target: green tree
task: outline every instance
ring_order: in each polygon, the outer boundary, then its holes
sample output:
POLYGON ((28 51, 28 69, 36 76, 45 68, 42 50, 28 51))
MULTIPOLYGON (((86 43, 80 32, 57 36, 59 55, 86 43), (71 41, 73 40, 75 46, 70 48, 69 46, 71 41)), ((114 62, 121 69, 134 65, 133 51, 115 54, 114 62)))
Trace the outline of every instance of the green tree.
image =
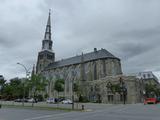
POLYGON ((160 96, 160 89, 157 85, 151 84, 147 84, 145 85, 146 97, 151 97, 158 96, 156 97, 160 96))
POLYGON ((54 88, 58 93, 58 98, 59 96, 59 92, 60 92, 64 91, 64 80, 62 79, 58 79, 55 81, 54 88))
POLYGON ((2 79, 0 79, 0 97, 3 93, 3 90, 6 80, 2 79))
POLYGON ((2 79, 0 79, 0 86, 3 86, 5 84, 6 80, 2 79))
POLYGON ((6 83, 4 86, 2 96, 2 98, 7 99, 11 97, 12 95, 12 88, 9 83, 6 83))
POLYGON ((24 87, 21 79, 15 78, 17 79, 14 79, 10 80, 10 84, 12 91, 12 97, 15 98, 20 98, 18 97, 22 98, 23 94, 24 87))
POLYGON ((121 89, 120 84, 112 84, 111 89, 111 90, 113 93, 114 95, 117 91, 117 93, 121 94, 121 89))
POLYGON ((78 98, 77 102, 78 101, 84 101, 81 99, 83 99, 81 95, 82 93, 81 88, 80 90, 80 86, 78 82, 77 82, 73 84, 73 93, 74 91, 78 98))
POLYGON ((9 83, 4 84, 3 88, 2 97, 6 99, 9 99, 22 98, 23 94, 23 88, 24 90, 23 85, 20 79, 16 78, 12 79, 11 79, 9 83))
POLYGON ((45 91, 45 88, 47 84, 47 80, 42 76, 39 74, 34 74, 33 76, 32 74, 31 80, 28 81, 28 88, 30 88, 31 89, 33 93, 33 97, 35 98, 40 94, 45 91))

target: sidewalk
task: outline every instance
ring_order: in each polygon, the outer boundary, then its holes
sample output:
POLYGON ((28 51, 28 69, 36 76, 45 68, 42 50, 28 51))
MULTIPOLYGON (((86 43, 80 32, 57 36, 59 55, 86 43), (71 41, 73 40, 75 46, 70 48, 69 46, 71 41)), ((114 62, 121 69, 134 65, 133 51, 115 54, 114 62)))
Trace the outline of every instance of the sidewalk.
MULTIPOLYGON (((28 107, 28 108, 33 106, 33 109, 35 107, 39 108, 37 107, 42 108, 50 108, 48 109, 52 108, 53 109, 72 110, 72 104, 61 104, 63 103, 55 104, 48 104, 45 102, 40 102, 31 104, 33 103, 29 103, 25 102, 24 105, 24 107, 28 107)), ((15 107, 13 106, 19 107, 23 107, 23 103, 21 102, 7 101, 0 101, 1 105, 4 106, 12 106, 15 107)), ((74 109, 77 110, 81 110, 82 108, 82 103, 75 103, 74 105, 74 109)))
MULTIPOLYGON (((115 106, 120 106, 124 104, 111 104, 95 103, 74 103, 74 109, 77 110, 90 111, 101 110, 115 106), (83 109, 82 107, 83 104, 83 109)), ((61 104, 63 103, 55 104, 48 104, 45 102, 37 102, 39 103, 34 103, 33 108, 36 107, 34 108, 38 107, 36 108, 40 108, 44 109, 43 108, 53 109, 62 110, 60 109, 64 110, 62 109, 67 110, 72 110, 72 104, 61 104)), ((23 107, 22 104, 22 102, 6 101, 1 101, 2 106, 12 106, 23 107)), ((24 105, 24 107, 32 108, 32 103, 29 103, 25 102, 24 105)))

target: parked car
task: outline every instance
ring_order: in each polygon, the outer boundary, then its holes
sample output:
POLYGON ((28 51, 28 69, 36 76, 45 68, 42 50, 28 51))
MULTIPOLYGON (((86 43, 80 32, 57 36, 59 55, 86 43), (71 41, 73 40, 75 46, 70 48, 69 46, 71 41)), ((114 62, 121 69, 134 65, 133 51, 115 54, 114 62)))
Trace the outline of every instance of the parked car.
POLYGON ((28 102, 28 98, 24 98, 23 100, 22 98, 22 102, 25 101, 23 102, 28 102))
POLYGON ((73 103, 70 99, 66 99, 62 101, 62 104, 72 104, 73 103))
POLYGON ((46 101, 46 103, 55 103, 55 98, 48 98, 46 101))
POLYGON ((14 102, 22 102, 22 99, 15 99, 14 102))
POLYGON ((27 100, 27 102, 32 103, 37 103, 37 101, 33 98, 31 98, 27 100))
POLYGON ((25 99, 21 98, 23 99, 17 98, 19 99, 15 99, 14 102, 28 102, 28 99, 24 98, 25 99))
POLYGON ((66 99, 62 97, 63 98, 58 98, 58 102, 61 102, 66 99))
POLYGON ((155 98, 146 98, 144 101, 144 105, 147 104, 156 104, 157 103, 157 99, 155 98))

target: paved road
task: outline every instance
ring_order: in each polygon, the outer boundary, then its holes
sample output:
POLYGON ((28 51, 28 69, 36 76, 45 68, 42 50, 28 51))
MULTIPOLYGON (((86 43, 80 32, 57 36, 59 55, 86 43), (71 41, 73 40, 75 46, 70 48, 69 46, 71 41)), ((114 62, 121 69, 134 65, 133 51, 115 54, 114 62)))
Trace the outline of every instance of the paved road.
POLYGON ((8 108, 4 108, 0 109, 0 120, 160 120, 160 104, 154 105, 145 105, 141 104, 129 105, 116 105, 92 104, 88 104, 85 106, 92 107, 93 111, 87 112, 72 112, 56 111, 52 111, 36 110, 22 109, 8 108))

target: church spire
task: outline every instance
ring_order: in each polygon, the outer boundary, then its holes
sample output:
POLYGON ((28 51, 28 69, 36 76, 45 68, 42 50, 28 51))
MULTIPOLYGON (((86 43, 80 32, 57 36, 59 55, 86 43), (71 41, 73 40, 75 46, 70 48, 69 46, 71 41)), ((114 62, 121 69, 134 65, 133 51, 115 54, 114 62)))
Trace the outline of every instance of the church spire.
POLYGON ((49 8, 49 14, 47 23, 46 28, 44 39, 45 40, 51 40, 51 10, 49 8))
POLYGON ((52 43, 53 43, 51 39, 51 12, 49 9, 49 14, 46 27, 44 38, 42 41, 42 49, 38 54, 38 58, 36 68, 36 73, 38 73, 38 74, 42 72, 49 64, 55 61, 55 54, 52 49, 52 43))
POLYGON ((52 51, 52 46, 51 33, 51 10, 49 10, 49 14, 46 27, 44 38, 42 42, 42 50, 47 50, 52 51))

